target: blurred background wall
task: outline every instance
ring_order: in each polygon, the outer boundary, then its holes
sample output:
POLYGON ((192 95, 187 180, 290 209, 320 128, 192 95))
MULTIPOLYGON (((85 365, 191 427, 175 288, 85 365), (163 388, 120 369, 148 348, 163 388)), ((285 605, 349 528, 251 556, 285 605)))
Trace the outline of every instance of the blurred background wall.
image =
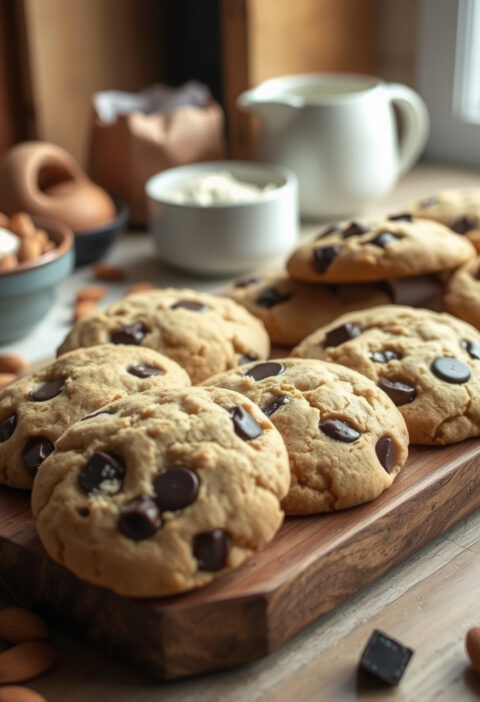
POLYGON ((239 111, 235 105, 236 96, 245 89, 276 75, 314 71, 351 71, 369 73, 414 86, 417 0, 232 0, 59 0, 0 0, 0 155, 14 142, 27 138, 39 138, 60 144, 85 163, 92 93, 104 89, 139 90, 156 81, 177 85, 192 78, 206 83, 225 110, 231 156, 238 158, 251 156, 255 135, 255 126, 250 116, 239 111))

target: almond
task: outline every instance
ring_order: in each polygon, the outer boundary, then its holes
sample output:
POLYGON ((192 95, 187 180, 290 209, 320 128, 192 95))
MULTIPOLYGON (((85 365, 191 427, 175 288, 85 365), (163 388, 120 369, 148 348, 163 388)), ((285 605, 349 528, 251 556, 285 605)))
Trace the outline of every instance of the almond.
POLYGON ((16 256, 12 254, 6 254, 0 261, 0 270, 10 270, 14 268, 18 265, 18 260, 16 256))
POLYGON ((118 267, 112 265, 102 264, 98 264, 93 268, 94 275, 97 279, 101 280, 112 281, 119 281, 124 279, 126 275, 125 271, 118 267))
POLYGON ((0 702, 47 702, 46 698, 31 689, 21 686, 11 685, 8 685, 0 687, 0 702))
POLYGON ((17 376, 16 374, 8 373, 0 373, 0 388, 2 388, 6 386, 15 380, 16 380, 17 376))
POLYGON ((55 659, 55 649, 48 643, 36 641, 32 641, 18 644, 0 653, 0 684, 21 682, 35 677, 50 668, 55 659))
POLYGON ((30 216, 25 213, 21 212, 15 214, 10 218, 9 229, 14 233, 23 238, 33 236, 36 234, 36 229, 34 224, 30 216))
POLYGON ((84 287, 77 291, 76 296, 76 301, 79 302, 86 300, 90 300, 99 301, 103 299, 107 293, 107 289, 103 286, 97 285, 92 285, 84 287))
POLYGON ((83 300, 75 305, 73 315, 74 323, 79 321, 90 314, 95 310, 97 306, 97 302, 94 300, 83 300))
POLYGON ((8 607, 0 611, 0 638, 12 643, 17 643, 42 639, 48 637, 48 631, 44 622, 34 613, 26 609, 19 607, 8 607))
POLYGON ((149 290, 156 289, 156 287, 154 284, 147 281, 142 281, 133 285, 126 291, 126 295, 135 294, 135 293, 149 290))
POLYGON ((0 227, 7 229, 10 229, 10 220, 8 216, 2 212, 0 212, 0 227))
POLYGON ((18 374, 26 370, 28 366, 28 361, 21 356, 17 354, 0 354, 0 373, 9 373, 18 374))
POLYGON ((472 665, 475 670, 480 673, 480 627, 472 627, 467 633, 465 641, 465 647, 468 655, 470 659, 472 665))
POLYGON ((17 253, 18 259, 20 262, 33 260, 37 258, 41 255, 42 251, 42 245, 40 241, 34 236, 26 237, 22 239, 17 253))

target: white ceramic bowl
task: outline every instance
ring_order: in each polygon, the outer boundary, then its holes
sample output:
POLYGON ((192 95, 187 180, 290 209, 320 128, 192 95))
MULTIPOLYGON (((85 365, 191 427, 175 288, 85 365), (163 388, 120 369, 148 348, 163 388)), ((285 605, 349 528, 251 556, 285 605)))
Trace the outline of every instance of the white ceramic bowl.
POLYGON ((278 255, 285 253, 295 246, 298 234, 298 187, 296 175, 281 166, 249 162, 230 161, 200 163, 168 169, 150 178, 145 185, 148 203, 150 225, 158 254, 162 261, 177 268, 203 274, 225 275, 234 274, 261 267, 278 255), (217 203, 205 206, 194 204, 174 203, 172 194, 191 178, 202 173, 228 171, 238 180, 262 186, 272 183, 277 187, 269 190, 253 201, 236 203, 217 203))

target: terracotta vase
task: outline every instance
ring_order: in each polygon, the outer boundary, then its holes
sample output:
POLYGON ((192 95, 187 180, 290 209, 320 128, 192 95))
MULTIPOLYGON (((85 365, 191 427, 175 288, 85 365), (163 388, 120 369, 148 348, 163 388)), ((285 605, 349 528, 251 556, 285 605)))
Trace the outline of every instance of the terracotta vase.
POLYGON ((100 227, 113 220, 116 214, 115 205, 106 191, 91 181, 71 155, 61 147, 47 142, 32 141, 20 143, 9 150, 0 164, 0 210, 9 216, 20 211, 61 221, 77 232, 100 227))

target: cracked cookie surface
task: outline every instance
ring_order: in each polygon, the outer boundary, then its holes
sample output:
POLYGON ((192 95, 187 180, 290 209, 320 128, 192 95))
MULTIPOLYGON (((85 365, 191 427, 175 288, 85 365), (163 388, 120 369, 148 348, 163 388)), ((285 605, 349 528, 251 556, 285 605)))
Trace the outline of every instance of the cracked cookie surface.
POLYGON ((282 437, 256 405, 240 394, 223 388, 192 388, 148 392, 130 396, 109 405, 103 413, 72 425, 57 442, 56 449, 40 467, 32 493, 32 508, 41 541, 51 557, 87 581, 110 588, 119 594, 137 597, 153 597, 177 593, 208 584, 219 575, 239 565, 273 538, 283 519, 280 501, 287 492, 290 480, 288 458, 282 437))
POLYGON ((403 414, 409 431, 411 444, 449 444, 480 434, 480 333, 471 325, 446 313, 440 313, 400 306, 384 306, 345 315, 316 331, 291 351, 294 357, 317 358, 345 365, 362 373, 371 379, 389 395, 403 414))
POLYGON ((35 372, 16 380, 0 392, 0 483, 17 488, 29 489, 40 464, 54 448, 55 442, 65 429, 84 416, 125 395, 146 390, 153 387, 187 386, 191 383, 186 371, 170 359, 151 349, 128 346, 113 347, 109 345, 76 350, 66 354, 35 372))
POLYGON ((344 509, 374 499, 390 486, 406 460, 408 451, 408 436, 404 420, 392 401, 373 383, 360 374, 345 367, 320 361, 288 358, 260 363, 253 363, 213 377, 209 382, 241 393, 257 404, 277 428, 283 437, 289 456, 292 478, 289 492, 282 504, 288 514, 307 514, 344 509))
POLYGON ((268 356, 270 343, 268 335, 261 321, 256 318, 240 305, 229 299, 188 289, 167 288, 134 294, 96 313, 90 315, 75 325, 58 350, 59 356, 71 349, 105 343, 139 345, 152 348, 168 356, 185 368, 194 384, 199 383, 209 376, 247 361, 268 356))
POLYGON ((323 228, 315 239, 303 244, 294 251, 287 263, 288 273, 295 279, 313 282, 350 283, 380 280, 386 278, 407 277, 453 269, 475 255, 475 249, 468 239, 454 232, 439 222, 413 218, 406 214, 392 215, 390 219, 366 219, 330 224, 323 228))

